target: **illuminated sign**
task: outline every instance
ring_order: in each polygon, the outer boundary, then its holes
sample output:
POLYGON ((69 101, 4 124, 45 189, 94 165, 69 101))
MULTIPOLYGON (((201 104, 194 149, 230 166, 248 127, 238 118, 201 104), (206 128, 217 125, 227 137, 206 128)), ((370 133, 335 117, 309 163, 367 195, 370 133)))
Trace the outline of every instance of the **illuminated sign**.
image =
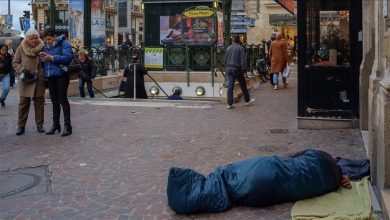
POLYGON ((209 17, 213 15, 214 13, 213 11, 209 10, 187 10, 189 11, 185 11, 183 14, 187 17, 193 18, 198 17, 209 17))
POLYGON ((295 1, 293 0, 274 0, 278 3, 288 11, 293 14, 294 14, 295 5, 295 1))

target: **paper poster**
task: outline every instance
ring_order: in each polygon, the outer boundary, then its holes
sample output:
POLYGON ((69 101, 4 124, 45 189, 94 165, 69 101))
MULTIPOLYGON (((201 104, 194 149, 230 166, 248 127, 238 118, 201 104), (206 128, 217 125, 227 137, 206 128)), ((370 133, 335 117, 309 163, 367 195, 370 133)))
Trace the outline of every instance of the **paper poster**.
POLYGON ((155 68, 162 69, 163 67, 163 48, 145 48, 145 67, 148 68, 155 68))

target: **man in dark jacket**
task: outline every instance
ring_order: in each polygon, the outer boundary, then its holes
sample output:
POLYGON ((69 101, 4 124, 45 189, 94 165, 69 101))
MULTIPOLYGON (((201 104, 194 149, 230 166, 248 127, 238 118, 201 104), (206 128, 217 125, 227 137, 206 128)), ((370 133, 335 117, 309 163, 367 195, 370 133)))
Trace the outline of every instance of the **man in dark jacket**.
POLYGON ((246 57, 245 50, 240 43, 240 39, 239 35, 236 35, 233 44, 228 47, 225 54, 224 62, 227 67, 228 86, 227 97, 228 109, 233 109, 233 91, 236 78, 240 84, 245 100, 245 105, 250 105, 254 103, 255 99, 251 99, 248 91, 245 79, 246 73, 246 57))

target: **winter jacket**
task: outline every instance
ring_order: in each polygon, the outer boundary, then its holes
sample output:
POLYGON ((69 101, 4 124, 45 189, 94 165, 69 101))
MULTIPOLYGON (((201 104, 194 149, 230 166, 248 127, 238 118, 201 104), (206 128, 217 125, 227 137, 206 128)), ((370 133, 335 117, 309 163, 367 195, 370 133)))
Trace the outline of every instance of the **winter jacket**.
POLYGON ((95 64, 93 60, 91 58, 87 57, 86 61, 83 63, 78 59, 80 58, 74 58, 70 64, 69 63, 69 68, 68 68, 70 73, 76 73, 78 77, 84 80, 90 80, 94 78, 95 78, 97 69, 95 64))
POLYGON ((287 48, 287 44, 282 40, 274 40, 271 44, 269 54, 271 61, 271 68, 270 73, 283 72, 284 69, 286 68, 288 59, 287 48))
POLYGON ((15 71, 17 75, 18 75, 25 70, 28 70, 32 72, 38 73, 38 81, 31 83, 26 83, 22 81, 19 81, 19 95, 25 97, 40 97, 44 96, 45 92, 44 76, 43 69, 40 63, 39 53, 44 49, 44 43, 41 39, 36 47, 31 47, 25 38, 18 47, 13 58, 12 64, 15 71))
POLYGON ((233 43, 233 44, 229 46, 226 50, 224 61, 225 65, 229 68, 233 68, 243 70, 245 73, 247 64, 246 61, 246 54, 245 49, 241 45, 237 43, 233 43))
POLYGON ((57 39, 52 46, 45 44, 44 51, 44 52, 53 56, 53 61, 51 61, 43 62, 44 66, 44 73, 46 78, 48 78, 62 76, 64 73, 61 72, 61 68, 60 67, 61 65, 65 65, 65 66, 69 65, 72 60, 74 56, 71 45, 65 38, 66 37, 62 35, 57 38, 57 39))
POLYGON ((3 76, 12 72, 12 57, 7 53, 6 57, 4 57, 4 58, 0 56, 0 76, 3 76))

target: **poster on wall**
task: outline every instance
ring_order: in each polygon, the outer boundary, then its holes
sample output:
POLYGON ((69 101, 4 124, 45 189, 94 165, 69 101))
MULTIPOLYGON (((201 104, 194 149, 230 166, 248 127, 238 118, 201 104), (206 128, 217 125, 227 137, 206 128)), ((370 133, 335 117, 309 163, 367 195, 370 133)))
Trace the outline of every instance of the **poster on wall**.
POLYGON ((145 67, 147 68, 158 69, 162 69, 163 67, 163 48, 149 47, 150 48, 146 47, 144 52, 145 54, 145 67))
POLYGON ((69 16, 69 38, 72 45, 73 46, 78 46, 82 47, 84 44, 84 1, 82 0, 69 0, 69 12, 68 10, 69 16))
POLYGON ((104 0, 92 0, 91 9, 91 45, 94 46, 101 46, 105 45, 105 13, 104 0))
POLYGON ((166 45, 176 44, 181 42, 181 18, 180 14, 175 16, 160 16, 160 45, 161 45, 168 44, 166 45))
POLYGON ((215 21, 214 12, 210 10, 198 10, 193 10, 184 11, 182 20, 183 26, 183 30, 182 37, 184 41, 190 44, 210 44, 215 42, 217 38, 215 31, 215 21))
POLYGON ((224 41, 223 34, 224 28, 223 13, 221 12, 217 12, 217 16, 218 24, 217 31, 218 35, 217 40, 217 47, 224 47, 224 41))

